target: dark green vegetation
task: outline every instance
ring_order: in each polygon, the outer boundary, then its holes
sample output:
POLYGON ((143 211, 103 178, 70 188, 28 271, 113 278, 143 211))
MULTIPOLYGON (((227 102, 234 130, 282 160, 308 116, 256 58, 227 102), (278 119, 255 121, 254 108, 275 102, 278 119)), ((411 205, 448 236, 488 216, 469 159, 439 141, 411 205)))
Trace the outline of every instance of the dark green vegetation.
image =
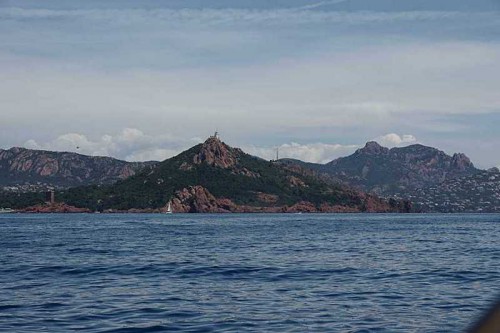
POLYGON ((36 192, 16 193, 4 191, 0 191, 0 208, 5 208, 18 209, 36 205, 44 203, 45 197, 44 193, 36 192))
POLYGON ((217 198, 228 198, 238 205, 261 206, 272 206, 291 205, 304 200, 315 204, 328 203, 362 208, 363 201, 358 192, 347 189, 338 185, 334 186, 321 181, 317 178, 289 170, 277 164, 244 153, 220 142, 213 147, 207 147, 207 143, 198 145, 172 158, 152 166, 147 167, 137 174, 110 186, 94 186, 73 188, 59 193, 57 198, 73 206, 95 209, 114 209, 125 210, 133 208, 159 208, 164 206, 172 197, 176 191, 195 185, 201 185, 217 198), (276 197, 276 202, 264 202, 259 199, 259 192, 276 197))

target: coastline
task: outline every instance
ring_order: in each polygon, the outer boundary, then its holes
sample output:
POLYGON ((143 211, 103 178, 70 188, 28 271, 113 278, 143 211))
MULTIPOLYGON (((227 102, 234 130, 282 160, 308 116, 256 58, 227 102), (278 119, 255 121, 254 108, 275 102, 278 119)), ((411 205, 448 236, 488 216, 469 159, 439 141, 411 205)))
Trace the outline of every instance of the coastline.
MULTIPOLYGON (((215 204, 199 204, 184 205, 179 202, 174 202, 173 209, 173 213, 182 213, 223 214, 240 213, 263 214, 293 214, 312 213, 317 214, 340 213, 410 213, 411 209, 404 208, 404 207, 384 205, 383 206, 368 204, 362 207, 353 207, 338 205, 333 205, 325 203, 320 204, 316 204, 306 201, 302 201, 290 206, 257 206, 239 205, 235 204, 229 200, 221 199, 215 204)), ((77 213, 94 214, 98 213, 109 214, 167 214, 167 208, 133 208, 125 210, 113 209, 94 210, 87 208, 77 207, 64 203, 55 202, 37 205, 15 210, 11 213, 26 213, 30 214, 51 213, 63 213, 68 214, 77 213)))

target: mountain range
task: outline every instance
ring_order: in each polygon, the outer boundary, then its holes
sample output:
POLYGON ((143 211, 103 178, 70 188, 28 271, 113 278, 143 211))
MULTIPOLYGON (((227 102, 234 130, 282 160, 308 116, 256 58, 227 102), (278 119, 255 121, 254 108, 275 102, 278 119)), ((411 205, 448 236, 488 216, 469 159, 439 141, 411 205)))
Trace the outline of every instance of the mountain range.
POLYGON ((500 174, 498 169, 482 170, 476 168, 467 156, 461 153, 450 155, 438 149, 418 144, 390 149, 381 146, 375 142, 369 142, 350 156, 339 158, 325 164, 308 163, 291 159, 284 159, 279 161, 287 165, 299 165, 329 178, 333 182, 337 182, 351 186, 357 189, 384 197, 402 198, 412 201, 415 209, 427 212, 495 212, 500 211, 500 174))
POLYGON ((292 164, 296 163, 302 166, 328 175, 337 181, 357 187, 365 191, 376 193, 380 195, 389 196, 413 188, 422 187, 441 183, 448 179, 475 174, 479 171, 465 154, 458 153, 451 156, 437 149, 417 144, 405 147, 388 149, 375 142, 368 142, 365 146, 349 156, 336 159, 326 164, 305 163, 297 160, 282 160, 283 163, 292 164))
POLYGON ((49 188, 65 188, 83 185, 98 184, 111 184, 121 179, 128 178, 146 166, 157 162, 127 162, 108 157, 99 157, 82 155, 77 153, 36 150, 15 147, 7 150, 0 149, 0 187, 9 187, 13 190, 45 190, 49 188))
POLYGON ((283 159, 271 162, 246 154, 239 149, 231 147, 212 136, 207 141, 163 162, 130 163, 107 157, 94 157, 71 153, 62 153, 15 148, 0 151, 0 185, 5 190, 0 198, 0 206, 19 207, 42 202, 44 198, 33 192, 56 188, 58 198, 72 205, 93 210, 162 210, 169 201, 176 211, 188 212, 259 211, 404 211, 410 210, 408 200, 413 203, 412 211, 435 212, 500 212, 500 173, 498 169, 482 170, 475 167, 468 157, 460 153, 449 155, 437 149, 418 144, 405 147, 388 149, 375 142, 369 142, 350 156, 339 158, 325 164, 308 163, 291 159, 283 159), (14 191, 20 197, 11 199, 14 191))
MULTIPOLYGON (((211 137, 204 142, 174 157, 161 162, 144 165, 141 171, 111 185, 99 184, 88 186, 81 186, 58 191, 57 199, 75 207, 104 211, 163 211, 168 202, 178 212, 405 212, 411 209, 410 203, 402 200, 386 200, 345 186, 324 181, 306 169, 286 166, 246 154, 242 150, 228 146, 216 137, 211 137)), ((30 204, 36 201, 32 194, 18 194, 20 202, 27 197, 30 204)))
POLYGON ((216 137, 210 137, 204 142, 172 158, 156 164, 148 166, 135 175, 109 186, 101 186, 73 188, 59 194, 65 202, 78 207, 87 207, 100 210, 110 209, 123 211, 136 210, 164 210, 168 202, 176 212, 358 212, 362 211, 377 212, 408 211, 411 207, 404 201, 386 200, 337 184, 331 184, 316 177, 306 170, 291 169, 285 166, 246 154, 242 150, 228 146, 216 137))

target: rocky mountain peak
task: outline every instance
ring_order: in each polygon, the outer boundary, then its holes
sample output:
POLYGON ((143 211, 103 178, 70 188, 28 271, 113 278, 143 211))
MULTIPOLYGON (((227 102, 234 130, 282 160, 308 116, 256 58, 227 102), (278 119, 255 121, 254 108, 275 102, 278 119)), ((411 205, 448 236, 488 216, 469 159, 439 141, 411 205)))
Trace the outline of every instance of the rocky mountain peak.
POLYGON ((67 152, 55 152, 14 147, 7 150, 0 150, 0 188, 8 186, 17 190, 36 189, 43 189, 56 187, 61 188, 83 185, 98 184, 110 184, 133 175, 146 166, 155 163, 126 162, 107 157, 88 156, 67 152))
POLYGON ((470 160, 465 154, 461 153, 455 153, 452 157, 452 167, 458 170, 465 171, 463 170, 473 169, 474 167, 473 163, 470 160))
POLYGON ((193 162, 196 164, 200 164, 205 163, 209 165, 218 167, 226 169, 234 167, 237 163, 236 149, 230 147, 224 143, 216 136, 211 136, 203 143, 199 151, 193 158, 193 162))
POLYGON ((500 169, 497 167, 493 167, 487 170, 489 173, 500 173, 500 169))
POLYGON ((365 147, 362 148, 357 151, 359 153, 373 155, 387 154, 389 152, 389 148, 383 147, 376 142, 374 141, 370 141, 366 143, 365 147))

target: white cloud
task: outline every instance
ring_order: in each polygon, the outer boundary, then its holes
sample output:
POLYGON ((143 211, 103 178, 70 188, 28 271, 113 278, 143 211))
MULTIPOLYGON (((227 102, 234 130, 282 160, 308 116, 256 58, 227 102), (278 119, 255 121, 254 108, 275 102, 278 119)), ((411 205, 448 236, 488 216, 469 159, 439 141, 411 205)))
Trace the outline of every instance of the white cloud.
POLYGON ((356 145, 346 145, 321 143, 301 144, 293 142, 294 143, 285 144, 275 147, 267 147, 245 146, 244 145, 243 150, 248 153, 269 160, 276 159, 276 150, 279 149, 279 158, 287 158, 296 159, 307 162, 320 163, 326 163, 336 158, 347 155, 355 151, 360 146, 356 145))
POLYGON ((162 161, 173 156, 177 155, 180 151, 172 149, 152 148, 140 151, 136 151, 129 154, 125 157, 126 160, 131 161, 162 161))
POLYGON ((56 151, 63 151, 76 152, 89 155, 98 156, 109 156, 130 161, 136 161, 163 160, 173 156, 185 149, 200 142, 199 138, 184 139, 180 138, 176 138, 168 135, 152 136, 144 134, 142 131, 132 128, 126 128, 116 135, 109 135, 107 134, 96 140, 89 140, 84 134, 72 133, 64 134, 49 142, 43 143, 39 143, 32 139, 25 142, 24 147, 32 149, 40 149, 56 151))
MULTIPOLYGON (((189 144, 170 142, 197 133, 209 133, 217 128, 233 141, 259 136, 261 142, 270 145, 279 137, 290 137, 289 132, 324 142, 333 137, 354 142, 394 130, 428 135, 452 138, 461 144, 465 141, 463 127, 473 126, 464 121, 449 121, 456 115, 498 114, 500 106, 496 87, 500 86, 500 44, 493 32, 500 24, 500 15, 495 13, 405 12, 330 12, 300 9, 274 10, 195 9, 179 10, 160 9, 142 10, 48 10, 1 8, 0 13, 0 112, 0 140, 6 146, 34 138, 25 145, 71 150, 78 144, 85 153, 110 155, 130 159, 160 159, 170 156, 189 144), (150 136, 137 132, 118 133, 122 128, 142 128, 150 136), (73 133, 51 141, 51 133, 73 133), (101 137, 102 133, 117 133, 101 137), (160 138, 167 132, 171 137, 160 138)), ((282 149, 282 156, 297 157, 315 162, 328 160, 341 150, 319 144, 304 149, 291 145, 282 149)), ((388 146, 411 143, 411 138, 386 138, 388 146)), ((274 157, 273 149, 262 148, 261 156, 274 157)), ((493 148, 480 156, 490 161, 495 152, 493 148)), ((320 7, 333 1, 311 1, 320 7)))
POLYGON ((376 138, 372 140, 377 142, 382 146, 391 148, 394 147, 406 146, 407 145, 415 144, 418 142, 415 136, 409 134, 400 136, 400 135, 394 133, 390 133, 376 138))
MULTIPOLYGON (((165 135, 155 136, 147 135, 138 129, 126 128, 116 135, 104 135, 96 140, 90 140, 86 135, 75 133, 64 134, 48 142, 40 143, 32 139, 25 142, 23 146, 30 149, 40 149, 54 151, 66 151, 95 156, 109 156, 130 161, 146 161, 155 160, 160 161, 174 156, 196 144, 204 141, 199 138, 183 139, 165 135)), ((279 158, 291 158, 313 163, 326 163, 335 158, 349 154, 355 151, 360 145, 348 145, 317 143, 308 144, 291 143, 279 145, 279 158)), ((268 160, 275 159, 276 155, 276 147, 261 147, 253 145, 245 145, 241 147, 245 152, 268 160)))
MULTIPOLYGON (((287 158, 296 159, 307 162, 318 163, 325 164, 337 158, 346 156, 352 154, 356 149, 361 148, 365 144, 349 144, 345 145, 339 144, 317 143, 303 144, 292 142, 293 143, 284 144, 274 147, 260 147, 248 145, 243 147, 244 151, 253 155, 269 160, 275 159, 277 149, 279 152, 279 158, 287 158)), ((415 136, 409 134, 403 135, 399 135, 394 133, 390 133, 385 135, 377 137, 372 141, 377 141, 380 145, 391 148, 404 146, 419 143, 415 136)))
MULTIPOLYGON (((168 135, 153 136, 145 134, 140 130, 132 128, 126 128, 115 135, 104 135, 96 140, 90 140, 84 134, 72 133, 60 135, 55 139, 45 143, 39 143, 32 139, 25 142, 23 146, 32 149, 40 149, 56 151, 68 151, 97 156, 109 156, 130 161, 148 161, 153 160, 160 161, 172 157, 193 146, 204 141, 200 138, 178 138, 168 135)), ((273 147, 250 145, 242 145, 241 148, 247 153, 268 160, 275 159, 277 148, 279 152, 279 158, 288 158, 301 160, 307 162, 320 163, 324 164, 342 156, 348 156, 364 144, 344 144, 314 143, 304 144, 293 142, 273 147)), ((382 145, 390 147, 399 146, 416 143, 416 138, 412 135, 399 135, 392 133, 374 139, 382 145)))

